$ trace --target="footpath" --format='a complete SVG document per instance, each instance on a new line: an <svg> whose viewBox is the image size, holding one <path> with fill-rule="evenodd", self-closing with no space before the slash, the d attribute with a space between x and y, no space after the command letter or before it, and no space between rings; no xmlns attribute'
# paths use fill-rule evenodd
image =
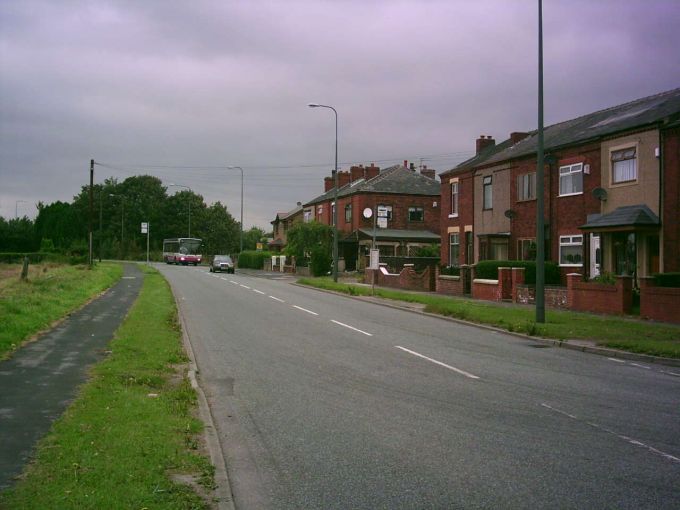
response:
<svg viewBox="0 0 680 510"><path fill-rule="evenodd" d="M36 444L49 430L52 424L64 411L76 396L80 385L87 380L89 368L106 356L108 345L138 295L143 283L143 275L136 264L124 264L124 273L122 279L102 295L71 315L55 328L41 335L35 340L17 351L10 359L0 362L0 464L0 491L10 486L29 461Z"/></svg>

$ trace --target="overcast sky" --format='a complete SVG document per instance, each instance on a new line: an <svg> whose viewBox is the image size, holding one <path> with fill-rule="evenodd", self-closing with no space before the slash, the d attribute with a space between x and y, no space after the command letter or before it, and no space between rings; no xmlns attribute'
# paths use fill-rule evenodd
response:
<svg viewBox="0 0 680 510"><path fill-rule="evenodd" d="M476 137L483 133L502 141L512 132L537 128L537 0L351 1L173 1L169 0L71 1L1 0L0 5L0 216L35 216L36 202L70 201L89 180L89 160L96 160L95 182L145 173L190 187L209 203L221 200L238 220L240 192L240 172L218 168L237 165L245 168L245 227L259 226L268 230L274 215L320 194L334 163L334 119L332 110L307 108L310 101L331 105L339 112L339 160L343 169L353 162L385 166L407 159L443 172L473 154ZM544 0L545 108L546 125L680 86L680 0Z"/></svg>

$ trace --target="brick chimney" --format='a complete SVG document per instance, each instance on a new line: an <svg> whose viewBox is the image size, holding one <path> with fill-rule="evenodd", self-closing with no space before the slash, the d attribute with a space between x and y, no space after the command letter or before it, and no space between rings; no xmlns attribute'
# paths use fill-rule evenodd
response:
<svg viewBox="0 0 680 510"><path fill-rule="evenodd" d="M428 169L427 165L424 165L420 173L425 176L432 179L435 179L435 170L433 169Z"/></svg>
<svg viewBox="0 0 680 510"><path fill-rule="evenodd" d="M485 149L490 146L495 146L495 141L492 136L479 135L481 136L476 141L476 155L478 155Z"/></svg>
<svg viewBox="0 0 680 510"><path fill-rule="evenodd" d="M530 135L526 132L513 132L511 133L510 134L510 138L513 145L517 143Z"/></svg>
<svg viewBox="0 0 680 510"><path fill-rule="evenodd" d="M353 166L350 168L350 172L351 182L354 182L364 177L364 170L363 166Z"/></svg>
<svg viewBox="0 0 680 510"><path fill-rule="evenodd" d="M404 168L408 168L408 160L404 160L403 164Z"/></svg>
<svg viewBox="0 0 680 510"><path fill-rule="evenodd" d="M366 180L372 179L372 178L377 176L380 172L380 168L375 166L372 162L371 165L367 167L365 167L365 176Z"/></svg>
<svg viewBox="0 0 680 510"><path fill-rule="evenodd" d="M339 184L339 188L343 187L351 182L350 179L351 179L349 171L339 171L338 174Z"/></svg>
<svg viewBox="0 0 680 510"><path fill-rule="evenodd" d="M330 191L333 187L334 183L333 182L333 178L332 176L328 176L324 178L324 192L326 192Z"/></svg>
<svg viewBox="0 0 680 510"><path fill-rule="evenodd" d="M415 172L415 164L412 162L411 161L409 168L411 171Z"/></svg>

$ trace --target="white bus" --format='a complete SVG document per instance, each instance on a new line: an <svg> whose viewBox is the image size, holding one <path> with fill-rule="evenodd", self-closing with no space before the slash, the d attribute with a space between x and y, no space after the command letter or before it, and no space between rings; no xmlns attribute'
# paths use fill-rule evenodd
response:
<svg viewBox="0 0 680 510"><path fill-rule="evenodd" d="M163 240L163 259L166 264L180 264L185 265L192 264L195 266L201 263L202 257L201 253L202 240L197 238L172 238Z"/></svg>

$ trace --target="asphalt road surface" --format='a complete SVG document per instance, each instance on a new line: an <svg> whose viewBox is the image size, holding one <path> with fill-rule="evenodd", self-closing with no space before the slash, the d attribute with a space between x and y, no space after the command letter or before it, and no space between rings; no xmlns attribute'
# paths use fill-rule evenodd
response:
<svg viewBox="0 0 680 510"><path fill-rule="evenodd" d="M642 364L557 348L541 348L530 340L292 285L289 280L257 277L243 273L213 275L204 268L159 266L174 287L196 355L200 379L217 425L237 508L364 508L368 509L433 508L680 508L680 369Z"/></svg>

